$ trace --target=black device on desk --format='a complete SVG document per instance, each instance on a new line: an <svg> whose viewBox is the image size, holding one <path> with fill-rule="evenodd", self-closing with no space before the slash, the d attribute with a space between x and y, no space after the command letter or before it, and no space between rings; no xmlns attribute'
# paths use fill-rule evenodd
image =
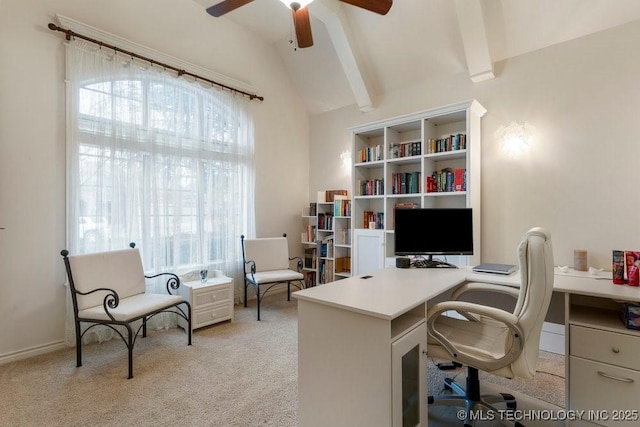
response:
<svg viewBox="0 0 640 427"><path fill-rule="evenodd" d="M424 258L413 263L415 267L433 268L442 267L455 267L457 266L432 258L439 255L473 255L473 217L471 208L396 208L394 215L395 229L394 233L395 255L404 256L419 256Z"/></svg>

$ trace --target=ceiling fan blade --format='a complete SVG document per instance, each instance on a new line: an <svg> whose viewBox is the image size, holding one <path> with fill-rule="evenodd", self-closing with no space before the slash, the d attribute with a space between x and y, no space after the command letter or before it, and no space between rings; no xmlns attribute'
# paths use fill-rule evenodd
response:
<svg viewBox="0 0 640 427"><path fill-rule="evenodd" d="M386 15L392 6L393 0L339 0L341 1L373 12L382 15Z"/></svg>
<svg viewBox="0 0 640 427"><path fill-rule="evenodd" d="M240 7L253 1L254 0L224 0L206 9L207 13L215 17L219 17Z"/></svg>
<svg viewBox="0 0 640 427"><path fill-rule="evenodd" d="M297 43L299 48L304 48L309 47L313 45L313 39L311 31L310 19L308 10L307 6L296 11L292 10L294 25L297 39Z"/></svg>

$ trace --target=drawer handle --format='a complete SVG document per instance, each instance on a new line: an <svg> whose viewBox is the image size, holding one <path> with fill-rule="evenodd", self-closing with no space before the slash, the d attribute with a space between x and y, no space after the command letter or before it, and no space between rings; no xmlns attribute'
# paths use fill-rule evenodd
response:
<svg viewBox="0 0 640 427"><path fill-rule="evenodd" d="M620 352L619 348L615 347L613 347L612 350L612 352L616 354L620 353Z"/></svg>
<svg viewBox="0 0 640 427"><path fill-rule="evenodd" d="M624 378L611 375L601 371L597 371L598 375L599 375L606 378L611 379L622 382L629 383L633 383L635 379L629 378Z"/></svg>

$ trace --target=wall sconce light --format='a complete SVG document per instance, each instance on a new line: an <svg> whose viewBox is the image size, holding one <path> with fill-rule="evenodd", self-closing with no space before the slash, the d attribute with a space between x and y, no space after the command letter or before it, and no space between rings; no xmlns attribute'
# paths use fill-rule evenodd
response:
<svg viewBox="0 0 640 427"><path fill-rule="evenodd" d="M501 142L503 152L509 157L514 158L518 157L527 151L532 144L535 130L535 127L525 121L523 125L512 121L508 126L502 126L495 132Z"/></svg>

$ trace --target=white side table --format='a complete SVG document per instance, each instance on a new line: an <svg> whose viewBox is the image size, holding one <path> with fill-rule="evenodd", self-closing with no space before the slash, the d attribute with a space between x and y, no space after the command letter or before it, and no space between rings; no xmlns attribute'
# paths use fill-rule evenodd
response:
<svg viewBox="0 0 640 427"><path fill-rule="evenodd" d="M234 294L233 279L225 276L220 272L216 271L213 276L204 284L199 281L195 281L181 282L178 292L183 298L191 304L192 316L192 330L217 323L227 320L233 321L234 311ZM183 319L179 317L179 326L186 330L187 322Z"/></svg>

